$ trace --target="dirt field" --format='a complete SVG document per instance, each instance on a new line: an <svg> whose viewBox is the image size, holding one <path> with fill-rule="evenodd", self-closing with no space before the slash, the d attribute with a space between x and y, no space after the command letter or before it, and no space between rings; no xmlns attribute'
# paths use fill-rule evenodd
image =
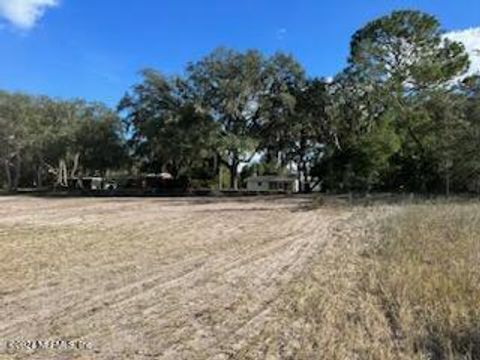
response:
<svg viewBox="0 0 480 360"><path fill-rule="evenodd" d="M284 288L293 282L300 281L324 246L336 240L339 227L352 214L346 210L332 209L309 210L309 199L267 198L225 199L51 199L0 197L0 347L0 353L6 353L7 341L64 339L89 342L92 348L87 350L45 351L16 350L6 358L102 359L145 358L178 359L221 359L234 358L237 351L246 346L268 326L274 327L276 303L281 299Z"/></svg>

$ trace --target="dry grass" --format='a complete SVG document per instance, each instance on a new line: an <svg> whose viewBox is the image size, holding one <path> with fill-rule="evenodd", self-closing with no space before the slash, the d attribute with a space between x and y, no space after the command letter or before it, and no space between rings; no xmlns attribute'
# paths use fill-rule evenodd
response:
<svg viewBox="0 0 480 360"><path fill-rule="evenodd" d="M291 280L306 270L329 240L332 227L348 215L348 211L333 211L328 208L307 212L304 199L282 197L229 199L196 198L184 199L49 199L20 198L0 198L0 353L4 352L5 341L20 339L36 340L65 339L91 342L94 350L85 352L18 352L13 355L15 359L71 359L84 357L94 359L227 359L252 338L256 337L271 320L281 293Z"/></svg>
<svg viewBox="0 0 480 360"><path fill-rule="evenodd" d="M283 293L282 301L277 308L277 317L256 341L246 346L237 358L255 359L264 357L292 359L462 359L480 359L480 205L407 205L358 209L352 217L337 227L336 241L330 243L316 260L313 268Z"/></svg>
<svg viewBox="0 0 480 360"><path fill-rule="evenodd" d="M279 197L230 200L204 199L64 199L0 198L0 342L10 339L64 339L89 341L95 346L92 351L77 353L40 352L6 355L5 359L245 359L396 359L471 360L480 358L480 204L425 204L381 205L348 207L343 201L329 200L312 205L308 199Z"/></svg>
<svg viewBox="0 0 480 360"><path fill-rule="evenodd" d="M381 299L390 324L403 350L408 354L422 353L433 359L480 359L480 207L476 205L445 205L424 205L411 207L383 226L382 235L384 241L373 254L376 276L371 285Z"/></svg>

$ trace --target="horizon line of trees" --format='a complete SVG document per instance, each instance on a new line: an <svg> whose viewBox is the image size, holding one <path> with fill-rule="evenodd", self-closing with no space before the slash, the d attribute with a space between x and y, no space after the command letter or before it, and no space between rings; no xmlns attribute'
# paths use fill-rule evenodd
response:
<svg viewBox="0 0 480 360"><path fill-rule="evenodd" d="M61 100L0 92L0 183L12 192L20 186L41 186L68 187L68 178L119 171L130 173L170 172L175 178L187 178L202 186L222 185L237 190L242 179L252 174L280 174L294 168L305 192L313 178L327 191L373 191L378 190L428 192L480 191L480 75L466 76L470 63L463 44L446 39L438 20L431 15L417 11L403 10L376 19L357 31L352 37L347 65L332 81L308 77L303 67L292 55L278 52L268 57L257 50L237 51L221 47L200 60L187 65L182 75L166 76L153 69L142 70L142 81L128 91L114 111L101 104ZM253 166L252 159L261 157Z"/></svg>

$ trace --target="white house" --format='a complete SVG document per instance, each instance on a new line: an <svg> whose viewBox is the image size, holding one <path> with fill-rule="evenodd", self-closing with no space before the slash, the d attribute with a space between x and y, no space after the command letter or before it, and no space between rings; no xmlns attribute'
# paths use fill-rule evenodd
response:
<svg viewBox="0 0 480 360"><path fill-rule="evenodd" d="M255 176L247 179L247 190L252 191L282 191L294 193L298 193L300 189L299 182L297 178L286 176Z"/></svg>

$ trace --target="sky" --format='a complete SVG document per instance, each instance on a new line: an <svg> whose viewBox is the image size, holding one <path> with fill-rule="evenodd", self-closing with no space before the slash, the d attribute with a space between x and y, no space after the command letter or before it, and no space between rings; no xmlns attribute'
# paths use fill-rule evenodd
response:
<svg viewBox="0 0 480 360"><path fill-rule="evenodd" d="M126 91L140 80L138 73L143 68L154 68L166 74L181 73L188 61L196 61L220 45L240 50L256 48L269 55L278 50L291 53L303 64L310 76L332 77L345 66L351 35L369 21L397 9L418 9L435 15L453 39L463 41L471 53L474 69L480 70L480 1L476 0L345 0L329 1L307 0L59 0L0 0L0 89L46 95L63 98L84 98L103 102L114 107Z"/></svg>

